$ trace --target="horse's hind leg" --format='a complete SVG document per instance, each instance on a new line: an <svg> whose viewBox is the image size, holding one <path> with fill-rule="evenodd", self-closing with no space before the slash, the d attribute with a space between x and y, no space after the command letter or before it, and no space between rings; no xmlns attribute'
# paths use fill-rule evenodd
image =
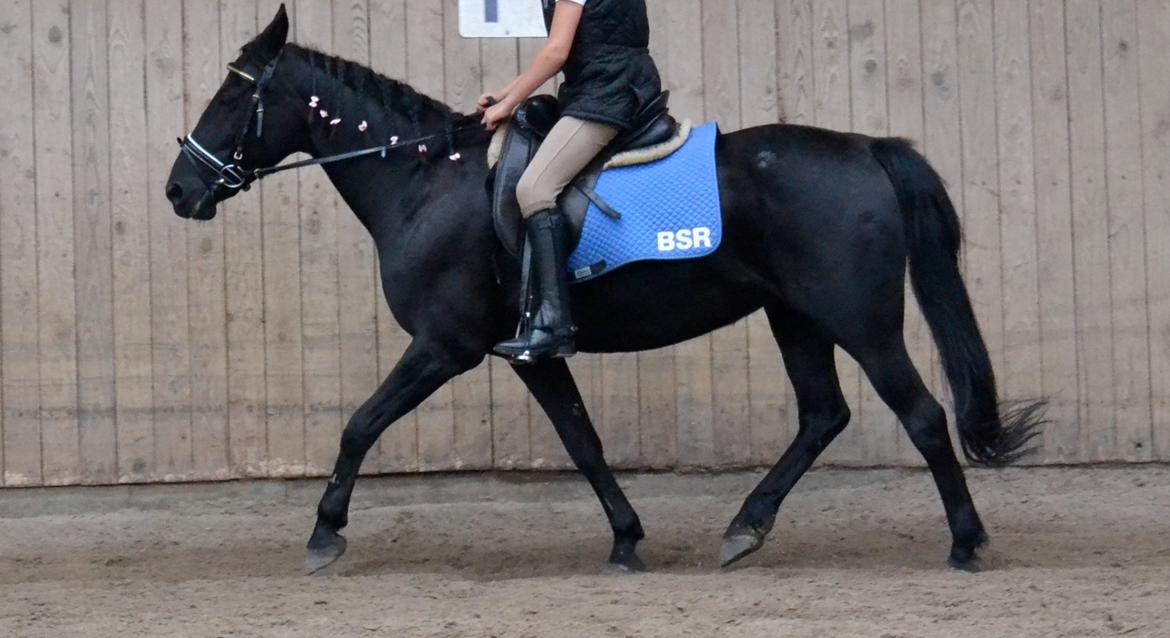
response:
<svg viewBox="0 0 1170 638"><path fill-rule="evenodd" d="M548 415L571 458L589 482L600 500L616 537L609 561L611 565L626 571L640 571L644 566L636 554L636 545L645 536L638 516L624 495L603 456L602 444L587 413L575 382L564 359L544 360L534 365L513 368Z"/></svg>
<svg viewBox="0 0 1170 638"><path fill-rule="evenodd" d="M770 307L767 311L774 335L779 343L785 366L795 390L799 415L799 430L795 439L779 461L749 496L725 534L721 554L721 561L724 567L759 549L772 528L780 505L789 492L825 449L849 422L850 412L841 391L834 358L834 343L807 319L777 307Z"/></svg>
<svg viewBox="0 0 1170 638"><path fill-rule="evenodd" d="M913 443L926 460L942 499L953 539L949 562L953 568L975 571L976 550L989 540L968 491L962 468L957 459L948 432L945 412L924 385L906 350L900 329L876 345L870 344L854 353L878 394L899 418Z"/></svg>

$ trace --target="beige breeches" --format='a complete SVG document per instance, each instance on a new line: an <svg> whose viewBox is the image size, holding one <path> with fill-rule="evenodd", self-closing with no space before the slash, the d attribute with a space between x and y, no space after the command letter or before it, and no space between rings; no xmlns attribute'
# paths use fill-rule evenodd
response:
<svg viewBox="0 0 1170 638"><path fill-rule="evenodd" d="M516 194L523 215L526 219L539 212L555 207L559 196L570 183L590 162L596 158L617 135L617 129L608 125L565 116L560 119L552 129L519 181Z"/></svg>

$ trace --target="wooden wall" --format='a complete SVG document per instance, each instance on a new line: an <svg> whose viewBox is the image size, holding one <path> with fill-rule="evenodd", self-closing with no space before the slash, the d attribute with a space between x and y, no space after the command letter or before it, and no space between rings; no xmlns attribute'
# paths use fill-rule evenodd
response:
<svg viewBox="0 0 1170 638"><path fill-rule="evenodd" d="M280 176L230 203L213 224L177 220L163 197L163 182L176 153L173 138L190 128L224 74L223 66L275 11L278 0L0 0L0 379L0 467L5 486L194 480L322 474L330 467L344 420L387 372L407 342L379 298L371 244L318 170ZM967 279L1006 397L1050 396L1053 404L1040 462L1170 460L1170 81L1170 0L650 0L654 49L681 117L719 119L724 129L788 121L915 139L946 179L965 222ZM757 316L721 332L671 349L638 354L578 357L572 363L612 462L619 467L740 466L773 463L795 430L796 407L765 319ZM540 46L539 41L469 41L457 37L456 0L298 0L293 3L295 40L356 59L466 110L479 92L509 80ZM386 435L366 465L373 472L567 467L568 461L550 426L503 363L493 362L452 383ZM918 463L918 457L854 364L841 357L841 371L855 422L825 457L828 462L853 465ZM905 327L916 360L937 389L939 368L923 322L914 308Z"/></svg>

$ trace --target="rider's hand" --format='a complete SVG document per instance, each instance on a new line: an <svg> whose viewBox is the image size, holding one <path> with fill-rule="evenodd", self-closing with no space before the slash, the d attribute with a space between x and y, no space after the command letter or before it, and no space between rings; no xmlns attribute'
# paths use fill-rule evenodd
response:
<svg viewBox="0 0 1170 638"><path fill-rule="evenodd" d="M503 123L509 120L516 106L509 100L505 99L504 101L498 102L486 109L483 116L482 121L488 131L494 131Z"/></svg>
<svg viewBox="0 0 1170 638"><path fill-rule="evenodd" d="M503 101L507 95L507 89L501 89L496 91L483 94L477 99L477 110L482 113L491 107Z"/></svg>

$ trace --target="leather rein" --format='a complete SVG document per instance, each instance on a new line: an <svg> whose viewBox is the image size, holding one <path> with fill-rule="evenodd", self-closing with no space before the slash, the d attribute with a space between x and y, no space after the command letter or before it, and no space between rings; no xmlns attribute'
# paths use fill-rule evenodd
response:
<svg viewBox="0 0 1170 638"><path fill-rule="evenodd" d="M278 54L265 68L258 78L232 65L227 65L228 71L255 85L255 90L252 96L252 110L247 120L235 139L231 163L222 161L196 141L192 134L177 140L183 155L200 171L209 170L216 179L207 186L212 190L223 189L231 191L249 190L252 183L270 175L306 167L330 164L378 154L385 158L388 151L418 145L421 151L425 150L423 143L443 137L450 137L457 133L479 127L478 124L454 128L443 132L407 140L394 140L389 143L339 154L299 161L265 168L245 169L239 164L244 158L243 148L254 119L256 123L256 138L261 138L263 134L264 114L264 94L276 70L282 54ZM452 160L459 159L457 154L452 156Z"/></svg>

